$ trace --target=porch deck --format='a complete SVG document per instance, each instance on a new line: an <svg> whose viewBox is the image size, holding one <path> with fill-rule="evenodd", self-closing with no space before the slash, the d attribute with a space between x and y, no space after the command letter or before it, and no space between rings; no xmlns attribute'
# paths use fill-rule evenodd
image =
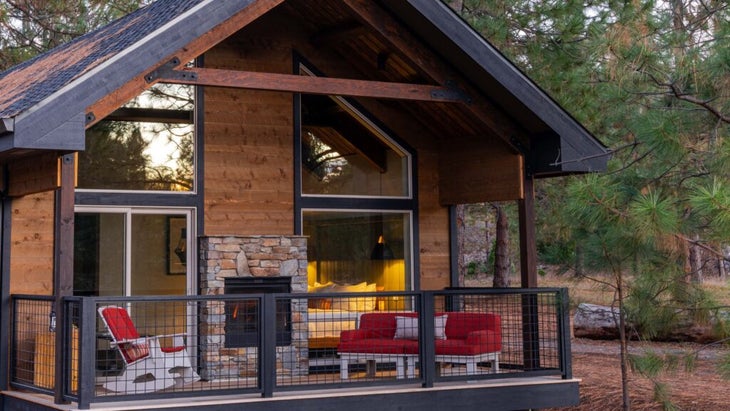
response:
<svg viewBox="0 0 730 411"><path fill-rule="evenodd" d="M445 383L427 390L417 383L392 387L352 387L344 389L331 389L278 392L273 398L264 398L256 394L236 394L214 397L205 396L174 399L131 400L91 405L91 409L108 411L141 410L184 410L215 411L240 410L243 405L246 410L260 411L325 410L372 411L374 404L378 404L378 409L418 410L429 409L442 409L446 406L461 410L481 410L489 403L489 410L505 410L524 409L537 403L543 408L577 405L579 380L548 376L544 377L516 378L505 380L495 380ZM81 410L77 403L55 404L52 395L17 391L0 392L5 397L4 410L71 411Z"/></svg>
<svg viewBox="0 0 730 411"><path fill-rule="evenodd" d="M340 374L337 346L320 346L318 341L337 341L330 336L347 329L357 329L361 312L356 315L331 313L318 317L310 294L274 294L174 297L66 297L58 328L52 332L48 329L52 299L38 296L13 296L15 322L12 345L12 391L0 395L6 410L96 409L115 410L160 408L165 409L235 409L245 402L247 409L305 409L366 410L377 400L381 409L414 409L445 403L465 410L481 408L487 399L492 409L568 406L578 402L578 382L571 377L565 289L474 289L425 292L334 294L315 295L319 299L337 299L347 302L376 297L397 305L381 313L409 313L420 320L416 354L408 354L414 369L414 375L397 374L392 354L374 355L376 368L357 363L350 364L346 379ZM136 382L121 389L107 383L125 373L125 366L99 317L98 308L105 306L126 307L141 335L156 335L182 331L193 370L203 378L198 381L183 381L149 390L137 389ZM436 332L433 319L439 312L496 313L501 319L501 341L499 370L490 362L479 362L475 370L437 356L433 337ZM226 344L233 312L245 316L256 337L254 344L234 347ZM55 338L48 337L62 330L64 342L61 352L62 384L55 384ZM149 363L162 368L165 361L158 359ZM68 404L56 404L59 392ZM317 318L321 324L312 326Z"/></svg>

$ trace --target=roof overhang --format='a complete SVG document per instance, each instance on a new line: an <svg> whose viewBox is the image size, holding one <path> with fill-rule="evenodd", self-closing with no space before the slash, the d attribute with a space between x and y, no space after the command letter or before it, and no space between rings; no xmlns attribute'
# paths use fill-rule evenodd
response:
<svg viewBox="0 0 730 411"><path fill-rule="evenodd" d="M608 149L545 92L441 1L426 2L418 0L381 1L382 6L393 12L439 54L453 65L475 84L477 88L487 95L519 124L525 125L530 133L530 147L524 147L526 160L542 159L539 163L532 164L534 175L541 176L600 171L605 170L610 153Z"/></svg>
<svg viewBox="0 0 730 411"><path fill-rule="evenodd" d="M171 52L183 50L192 42L213 30L222 22L239 13L258 1L252 0L205 0L135 43L105 62L79 77L28 110L21 113L14 119L12 135L0 137L0 152L22 149L84 150L85 130L88 120L86 110L95 103L124 86L133 78L144 75L160 64L169 60Z"/></svg>
<svg viewBox="0 0 730 411"><path fill-rule="evenodd" d="M4 136L5 135L13 132L14 130L14 119L10 118L1 118L0 121L0 136Z"/></svg>

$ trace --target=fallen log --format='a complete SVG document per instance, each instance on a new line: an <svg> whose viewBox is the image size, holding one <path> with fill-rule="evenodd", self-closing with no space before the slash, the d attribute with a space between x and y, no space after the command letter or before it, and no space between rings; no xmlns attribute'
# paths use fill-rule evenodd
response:
<svg viewBox="0 0 730 411"><path fill-rule="evenodd" d="M616 308L585 303L580 303L575 312L573 322L574 332L574 336L578 338L605 339L615 339L619 337L618 326L618 320L619 310Z"/></svg>
<svg viewBox="0 0 730 411"><path fill-rule="evenodd" d="M580 303L575 312L573 319L573 332L575 337L603 340L619 339L619 334L618 328L619 314L618 308L585 303ZM725 311L719 312L717 318L711 320L706 324L698 324L689 319L684 319L676 324L673 329L651 339L652 341L708 343L724 338L720 335L717 335L718 331L714 325L721 321L726 322L730 321L730 315ZM628 323L628 335L630 339L637 339L641 334L641 328Z"/></svg>

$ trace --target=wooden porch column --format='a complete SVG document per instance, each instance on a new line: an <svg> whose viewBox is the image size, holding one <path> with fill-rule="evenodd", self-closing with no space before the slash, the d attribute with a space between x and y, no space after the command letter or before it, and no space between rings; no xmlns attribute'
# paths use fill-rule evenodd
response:
<svg viewBox="0 0 730 411"><path fill-rule="evenodd" d="M530 288L537 287L537 256L535 234L535 217L534 194L534 179L531 175L523 177L524 195L522 199L518 201L519 211L520 256L521 278L521 288Z"/></svg>
<svg viewBox="0 0 730 411"><path fill-rule="evenodd" d="M7 166L2 166L2 175L0 178L2 188L0 204L1 209L0 213L2 224L0 236L0 359L4 359L0 362L0 390L7 390L9 386L10 364L5 359L9 359L9 347L11 323L10 312L10 256L11 232L12 200L7 197L8 177L8 171Z"/></svg>
<svg viewBox="0 0 730 411"><path fill-rule="evenodd" d="M68 154L61 157L60 176L61 186L56 190L55 201L54 258L54 308L56 315L55 352L54 399L56 403L63 403L64 379L64 364L63 359L65 350L63 346L65 342L64 335L67 320L63 311L62 298L73 294L73 262L74 230L75 154Z"/></svg>
<svg viewBox="0 0 730 411"><path fill-rule="evenodd" d="M519 202L519 215L521 283L521 288L532 288L537 287L537 256L535 234L534 182L533 176L525 174L523 179L524 193L523 197ZM522 298L523 349L525 370L533 370L539 368L540 364L539 351L538 300L536 294L524 294Z"/></svg>

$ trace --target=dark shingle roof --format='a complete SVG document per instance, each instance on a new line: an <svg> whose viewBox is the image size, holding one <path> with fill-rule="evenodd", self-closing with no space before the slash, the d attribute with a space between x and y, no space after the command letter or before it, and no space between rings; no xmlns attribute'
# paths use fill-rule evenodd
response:
<svg viewBox="0 0 730 411"><path fill-rule="evenodd" d="M76 79L147 36L167 23L204 0L159 0L108 25L14 67L0 74L0 118L11 118L30 108Z"/></svg>

